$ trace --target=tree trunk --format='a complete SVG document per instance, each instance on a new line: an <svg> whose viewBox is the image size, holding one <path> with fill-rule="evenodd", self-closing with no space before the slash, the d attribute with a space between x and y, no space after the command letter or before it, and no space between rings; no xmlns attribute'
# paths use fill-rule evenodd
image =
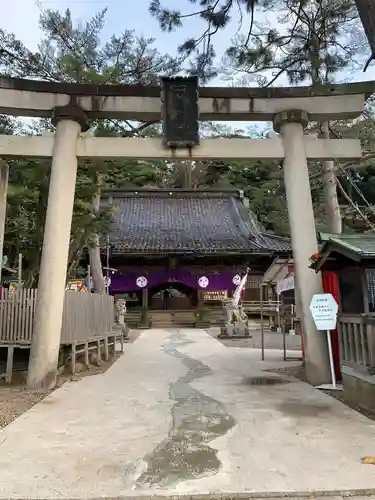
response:
<svg viewBox="0 0 375 500"><path fill-rule="evenodd" d="M93 287L96 293L105 294L105 285L100 253L100 242L98 234L93 234L90 239L89 250L89 254L90 268L91 270ZM100 208L101 188L102 182L102 178L101 174L97 174L97 189L93 197L92 204L92 209L93 217L96 217L99 212Z"/></svg>
<svg viewBox="0 0 375 500"><path fill-rule="evenodd" d="M188 189L192 188L192 166L191 162L187 161L185 161L177 164L178 176L177 185L183 189Z"/></svg>
<svg viewBox="0 0 375 500"><path fill-rule="evenodd" d="M49 168L41 182L38 200L35 213L35 229L36 237L40 242L44 242L44 233L49 191L50 175L51 172ZM24 276L24 286L27 288L35 287L38 285L40 265L42 249L42 245L41 245L33 250L32 255L33 258L29 260L28 267L25 271Z"/></svg>
<svg viewBox="0 0 375 500"><path fill-rule="evenodd" d="M78 255L78 256L70 261L67 271L66 282L66 284L67 286L71 278L73 272L76 268L79 262L79 259L81 255Z"/></svg>
<svg viewBox="0 0 375 500"><path fill-rule="evenodd" d="M0 284L1 282L2 269L3 261L3 254L4 238L6 215L7 195L8 185L9 165L0 158Z"/></svg>
<svg viewBox="0 0 375 500"><path fill-rule="evenodd" d="M324 206L327 219L328 227L329 232L338 234L342 234L342 222L339 204L338 202L337 191L336 178L333 160L323 161L323 169L324 173L323 177L324 187ZM319 56L321 48L319 39L314 35L311 42L310 59L312 67L312 71L311 76L313 85L322 83L319 73L320 60ZM330 139L329 128L329 122L323 122L321 125L321 132L320 137L326 139ZM312 27L312 33L315 30L314 25Z"/></svg>
<svg viewBox="0 0 375 500"><path fill-rule="evenodd" d="M188 189L192 187L192 166L191 162L186 162L184 166L183 172L182 185L183 188Z"/></svg>
<svg viewBox="0 0 375 500"><path fill-rule="evenodd" d="M78 241L73 240L70 245L68 263L66 278L66 286L67 286L72 276L73 271L75 270L81 258L84 245L81 241L77 242Z"/></svg>
<svg viewBox="0 0 375 500"><path fill-rule="evenodd" d="M334 160L328 160L323 162L324 182L324 192L325 212L327 219L328 229L330 233L341 234L342 232L342 221L339 203L337 193L337 187L335 169ZM322 134L322 138L329 139L329 122L325 122L321 124Z"/></svg>
<svg viewBox="0 0 375 500"><path fill-rule="evenodd" d="M365 33L371 49L372 58L375 58L375 32L374 28L375 18L375 5L374 0L355 0L356 5Z"/></svg>

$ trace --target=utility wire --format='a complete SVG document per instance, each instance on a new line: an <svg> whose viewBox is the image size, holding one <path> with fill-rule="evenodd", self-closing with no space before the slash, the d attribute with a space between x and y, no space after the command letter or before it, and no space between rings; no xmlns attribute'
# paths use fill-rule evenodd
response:
<svg viewBox="0 0 375 500"><path fill-rule="evenodd" d="M358 213L361 218L366 222L371 229L371 230L375 232L375 227L368 218L361 210L358 206L351 198L347 192L345 190L340 181L336 177L336 183L344 197L349 203Z"/></svg>
<svg viewBox="0 0 375 500"><path fill-rule="evenodd" d="M375 209L373 205L369 203L369 202L366 198L356 182L354 180L351 174L343 169L339 163L338 166L339 169L356 192L360 198L364 201L365 205L369 208L374 215L375 215Z"/></svg>
<svg viewBox="0 0 375 500"><path fill-rule="evenodd" d="M375 216L375 211L374 207L366 198L361 190L348 171L344 169L340 162L338 158L333 158L339 170L364 202L366 206L367 206ZM367 215L360 209L358 205L351 197L346 191L339 179L335 176L336 183L344 197L348 202L356 211L363 220L367 223L371 230L375 232L375 225L371 223Z"/></svg>
<svg viewBox="0 0 375 500"><path fill-rule="evenodd" d="M339 171L350 184L360 198L364 201L365 205L369 208L371 212L375 215L375 209L373 205L368 201L353 178L349 170L352 165L347 163L343 165L338 158L333 158L336 167ZM358 205L351 197L346 191L344 187L340 181L337 177L336 173L334 171L337 186L345 198L348 202L356 211L360 216L368 225L372 231L375 231L375 225L370 222L366 214L362 212ZM341 134L331 129L331 126L329 131L338 138L342 138ZM315 179L321 176L321 173L311 176L310 180ZM373 157L373 154L368 154L366 159L369 159Z"/></svg>

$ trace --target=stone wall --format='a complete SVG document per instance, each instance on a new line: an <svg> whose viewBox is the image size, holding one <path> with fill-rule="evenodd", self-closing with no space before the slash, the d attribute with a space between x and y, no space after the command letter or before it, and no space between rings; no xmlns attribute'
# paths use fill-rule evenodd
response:
<svg viewBox="0 0 375 500"><path fill-rule="evenodd" d="M345 396L351 401L364 409L375 413L375 376L356 371L355 369L344 366L342 368L342 376Z"/></svg>

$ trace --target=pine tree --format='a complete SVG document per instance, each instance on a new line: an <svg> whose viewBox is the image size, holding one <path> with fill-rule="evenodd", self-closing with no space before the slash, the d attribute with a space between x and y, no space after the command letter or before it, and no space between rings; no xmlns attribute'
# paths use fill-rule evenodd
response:
<svg viewBox="0 0 375 500"><path fill-rule="evenodd" d="M337 74L354 64L354 57L356 53L356 47L351 45L349 40L344 40L342 34L344 29L349 32L357 22L355 9L351 0L322 0L318 3L314 0L306 0L302 3L297 0L286 0L284 10L279 17L283 30L273 29L259 37L251 47L247 47L242 38L239 38L234 46L228 50L228 59L234 69L253 78L257 78L259 84L267 86L274 84L283 74L292 85L305 84L319 85L332 82ZM325 209L329 232L342 233L342 223L337 193L333 161L325 161L322 166L324 181ZM320 137L330 139L329 123L320 124ZM269 78L262 76L266 70L271 70L272 74Z"/></svg>
<svg viewBox="0 0 375 500"><path fill-rule="evenodd" d="M53 10L46 10L39 20L44 35L37 53L32 53L11 34L0 29L0 73L7 76L26 76L54 82L105 84L139 84L144 85L157 84L160 75L174 74L179 69L178 62L167 54L160 54L154 46L154 40L136 36L132 30L126 30L120 35L113 35L105 44L101 43L101 34L104 26L106 10L101 11L85 23L74 23L69 9L63 14ZM101 190L107 184L123 184L130 173L130 161L114 162L97 162L89 168L83 161L79 166L76 190L76 200L72 228L69 272L73 272L85 247L89 246L97 283L93 286L99 290L103 291L103 274L100 264L99 234L105 237L109 222L102 210L98 210ZM48 177L44 174L44 162L33 162L36 169L31 175L33 182L26 186L22 177L28 170L24 170L21 178L15 179L16 167L11 180L15 188L10 198L7 239L8 250L14 253L15 246L21 243L14 240L15 222L29 224L35 221L30 234L39 236L38 243L28 241L32 245L26 245L30 270L30 282L37 278L40 254L40 245L44 224L42 213L31 213L35 208L37 198L33 198L46 183L48 187ZM97 136L103 135L138 136L157 133L153 122L139 124L116 120L109 120L100 122L92 122L91 127ZM153 166L143 164L140 170L133 168L133 180L136 185L156 177L157 168L152 172ZM28 214L20 213L21 207L12 205L12 199L17 200L17 193L26 189L32 202ZM53 129L49 121L40 121L37 133L46 128ZM46 198L39 206L44 215ZM8 126L10 122L5 119L4 124Z"/></svg>
<svg viewBox="0 0 375 500"><path fill-rule="evenodd" d="M179 48L179 52L182 58L193 60L191 70L205 80L217 73L214 67L216 55L214 45L215 37L222 36L222 32L229 27L231 20L236 16L240 18L240 28L236 25L233 29L232 36L225 34L228 39L228 51L236 54L238 64L242 66L242 58L245 54L248 62L252 52L247 50L258 43L262 37L259 31L264 19L264 13L281 13L285 17L294 18L291 28L285 37L277 36L280 49L290 44L293 39L298 40L301 32L306 26L306 14L311 8L317 13L323 10L332 18L332 14L337 8L336 18L342 14L348 15L347 9L349 8L351 17L358 19L357 5L363 15L362 20L369 38L372 38L371 9L366 7L372 0L350 0L344 2L317 0L189 0L185 2L186 9L166 8L161 0L150 0L149 11L158 20L160 27L163 31L170 32L182 27L192 18L196 18L206 27L203 31L185 41ZM235 39L238 32L242 33L243 50L235 51L238 47L229 40ZM263 26L266 32L270 31L271 42L274 47L274 27ZM264 45L263 64L269 56L268 49ZM322 9L324 3L328 4ZM357 23L361 31L361 25Z"/></svg>

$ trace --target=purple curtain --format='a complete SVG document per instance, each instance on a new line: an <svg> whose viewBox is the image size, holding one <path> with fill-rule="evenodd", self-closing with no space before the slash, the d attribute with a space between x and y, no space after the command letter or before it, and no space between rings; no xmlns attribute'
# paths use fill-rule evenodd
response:
<svg viewBox="0 0 375 500"><path fill-rule="evenodd" d="M191 288L211 291L230 290L235 289L239 274L234 271L214 274L206 273L198 274L189 270L160 270L153 272L145 273L141 271L124 274L113 274L111 278L110 292L116 293L123 292L134 292L142 290L144 288L151 288L165 284L169 284L173 285L173 282L181 283Z"/></svg>

